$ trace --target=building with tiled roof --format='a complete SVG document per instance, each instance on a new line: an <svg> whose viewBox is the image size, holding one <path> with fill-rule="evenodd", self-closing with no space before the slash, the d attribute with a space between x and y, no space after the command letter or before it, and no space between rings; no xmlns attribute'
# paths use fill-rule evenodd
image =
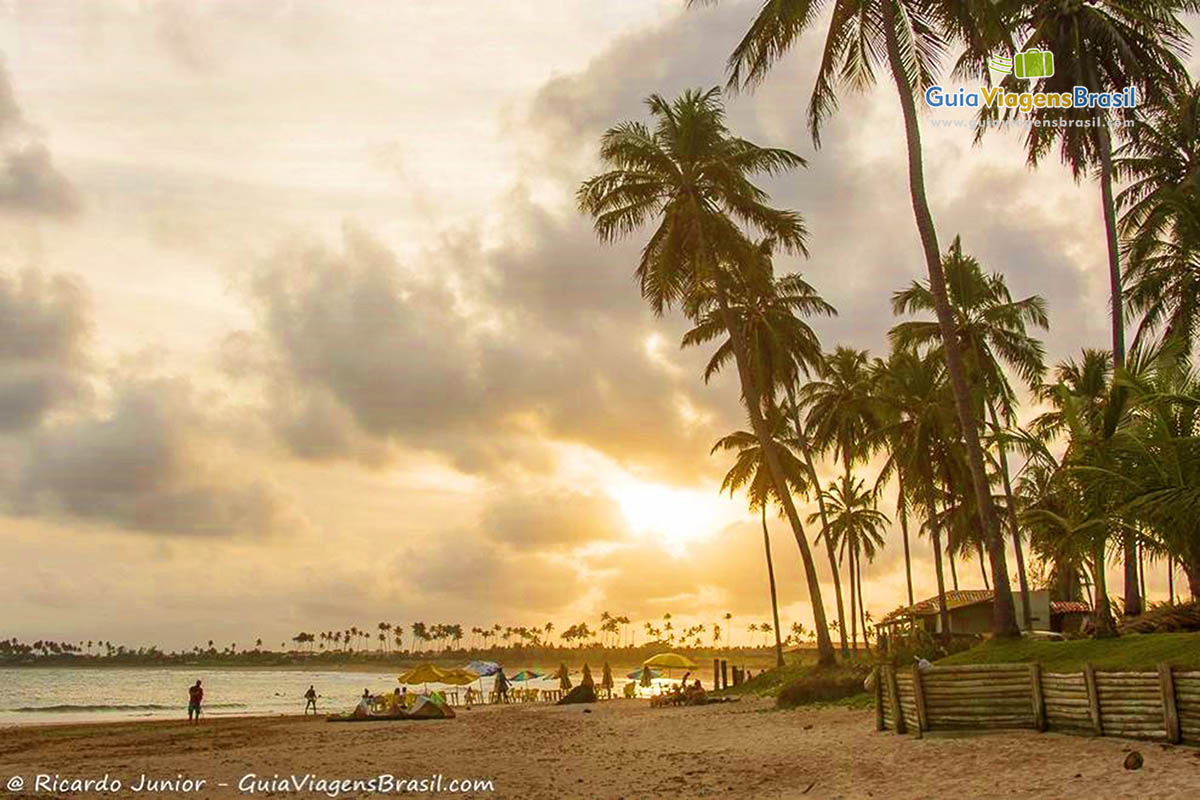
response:
<svg viewBox="0 0 1200 800"><path fill-rule="evenodd" d="M990 632L992 627L992 605L994 593L991 589L946 590L945 596L950 632L960 634L982 634ZM1092 612L1088 603L1077 601L1050 601L1047 590L1030 591L1030 607L1032 619L1022 625L1022 629L1049 631L1076 630L1081 619ZM894 633L920 626L931 633L940 633L939 601L936 595L909 606L899 608L884 617L876 627ZM1013 592L1013 599L1019 624L1023 623L1022 614L1021 592Z"/></svg>

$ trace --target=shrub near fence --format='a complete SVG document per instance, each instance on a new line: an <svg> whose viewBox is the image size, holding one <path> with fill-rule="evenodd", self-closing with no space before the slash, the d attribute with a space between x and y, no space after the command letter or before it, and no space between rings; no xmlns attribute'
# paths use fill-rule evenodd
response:
<svg viewBox="0 0 1200 800"><path fill-rule="evenodd" d="M875 668L874 681L877 729L901 733L961 729L1028 729L1180 742L1200 743L1200 671L1175 670L1163 664L1154 672L1097 672L1088 665L1079 673L1044 673L1039 664L1006 664L935 667L923 671L884 664Z"/></svg>

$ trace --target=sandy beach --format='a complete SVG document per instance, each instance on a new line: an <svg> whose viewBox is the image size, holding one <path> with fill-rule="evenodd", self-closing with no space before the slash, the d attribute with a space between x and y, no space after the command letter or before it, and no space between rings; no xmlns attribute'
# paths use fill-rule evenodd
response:
<svg viewBox="0 0 1200 800"><path fill-rule="evenodd" d="M26 786L9 797L97 796L68 790L32 792L36 774L56 774L60 780L111 778L123 782L119 796L238 797L249 793L237 787L249 773L266 780L313 774L315 780L364 779L385 773L401 778L490 779L495 792L465 792L454 796L517 798L858 798L1020 797L1191 798L1200 782L1200 749L1019 731L977 736L930 735L923 739L874 732L872 712L833 707L775 712L767 701L746 699L740 703L699 708L653 709L639 701L616 701L590 706L479 707L448 721L335 725L315 717L226 718L190 727L183 721L10 728L0 733L0 781L20 775ZM149 779L187 778L206 783L193 791L137 790L144 774ZM1135 772L1121 766L1130 748L1142 752L1146 766ZM253 793L262 796L322 796L315 792L285 791L276 786ZM339 797L368 797L368 792L349 790Z"/></svg>

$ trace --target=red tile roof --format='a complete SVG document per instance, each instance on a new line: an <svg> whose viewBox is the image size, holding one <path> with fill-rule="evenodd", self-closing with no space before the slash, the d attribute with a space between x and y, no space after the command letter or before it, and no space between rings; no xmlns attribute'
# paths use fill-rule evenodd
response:
<svg viewBox="0 0 1200 800"><path fill-rule="evenodd" d="M947 610L951 610L990 601L993 597L993 592L989 590L949 590L945 592ZM938 613L939 607L937 595L911 605L895 610L886 616L881 622L886 623L896 619L917 616L930 616Z"/></svg>
<svg viewBox="0 0 1200 800"><path fill-rule="evenodd" d="M947 611L992 601L994 593L990 590L948 590L946 594ZM884 617L880 624L885 624L901 619L913 617L932 616L938 613L938 599L936 595L909 606L897 609ZM1052 614L1075 613L1090 613L1092 608L1084 601L1051 601L1050 608Z"/></svg>
<svg viewBox="0 0 1200 800"><path fill-rule="evenodd" d="M1092 610L1087 602L1079 601L1051 601L1050 606L1051 614L1076 613L1091 613Z"/></svg>

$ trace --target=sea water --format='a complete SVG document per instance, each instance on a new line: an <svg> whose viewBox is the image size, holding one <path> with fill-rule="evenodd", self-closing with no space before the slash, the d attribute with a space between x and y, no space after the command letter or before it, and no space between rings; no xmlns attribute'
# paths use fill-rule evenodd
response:
<svg viewBox="0 0 1200 800"><path fill-rule="evenodd" d="M205 716L300 714L306 705L303 696L311 684L318 691L318 712L325 713L353 710L365 688L373 694L389 693L399 686L396 671L381 672L284 670L256 668L187 668L14 667L0 669L0 725L121 720L125 719L186 718L189 687L199 678L204 689L204 712ZM557 678L532 680L523 686L541 689L559 688ZM494 679L486 676L472 685L488 696ZM427 688L457 688L461 696L466 689L429 684ZM618 679L618 693L626 680ZM572 673L572 680L578 684L579 675ZM426 688L409 686L409 692Z"/></svg>

